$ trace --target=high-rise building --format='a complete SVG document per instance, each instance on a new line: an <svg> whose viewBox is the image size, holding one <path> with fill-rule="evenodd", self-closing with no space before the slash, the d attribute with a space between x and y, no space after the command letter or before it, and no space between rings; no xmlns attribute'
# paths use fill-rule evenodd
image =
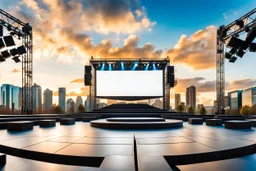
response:
<svg viewBox="0 0 256 171"><path fill-rule="evenodd" d="M75 110L77 113L79 105L83 105L83 100L81 96L77 96L76 101Z"/></svg>
<svg viewBox="0 0 256 171"><path fill-rule="evenodd" d="M163 103L160 99L156 99L154 103L151 105L153 106L160 109L163 109Z"/></svg>
<svg viewBox="0 0 256 171"><path fill-rule="evenodd" d="M65 113L66 110L66 104L65 106L66 100L66 88L59 88L59 93L58 91L59 95L59 105Z"/></svg>
<svg viewBox="0 0 256 171"><path fill-rule="evenodd" d="M21 88L16 86L12 86L12 104L13 110L19 110L21 109L21 105L22 99L21 100L22 96L22 90Z"/></svg>
<svg viewBox="0 0 256 171"><path fill-rule="evenodd" d="M242 90L237 90L235 91L229 92L228 95L228 104L227 106L231 109L240 109L242 106Z"/></svg>
<svg viewBox="0 0 256 171"><path fill-rule="evenodd" d="M74 108L75 110L75 103L73 99L71 98L67 100L67 113L74 113L75 112Z"/></svg>
<svg viewBox="0 0 256 171"><path fill-rule="evenodd" d="M253 88L249 88L243 91L242 94L242 106L246 106L245 105L252 107L255 103L256 105L256 87L251 87Z"/></svg>
<svg viewBox="0 0 256 171"><path fill-rule="evenodd" d="M181 102L181 95L179 94L175 94L175 108L176 110L178 106Z"/></svg>
<svg viewBox="0 0 256 171"><path fill-rule="evenodd" d="M90 96L87 96L87 97L84 103L85 109L86 112L90 112Z"/></svg>
<svg viewBox="0 0 256 171"><path fill-rule="evenodd" d="M3 84L1 88L1 101L3 108L10 109L12 109L12 85L8 84Z"/></svg>
<svg viewBox="0 0 256 171"><path fill-rule="evenodd" d="M188 106L192 106L195 110L196 106L196 88L195 86L191 86L187 88L186 91L186 105Z"/></svg>
<svg viewBox="0 0 256 171"><path fill-rule="evenodd" d="M33 113L36 113L41 111L42 109L42 91L41 86L36 84L35 82L34 85L32 87L32 109Z"/></svg>
<svg viewBox="0 0 256 171"><path fill-rule="evenodd" d="M46 89L43 94L43 98L44 104L43 102L44 108L44 110L48 112L50 112L50 111L52 107L53 96L53 92L51 90L47 89Z"/></svg>

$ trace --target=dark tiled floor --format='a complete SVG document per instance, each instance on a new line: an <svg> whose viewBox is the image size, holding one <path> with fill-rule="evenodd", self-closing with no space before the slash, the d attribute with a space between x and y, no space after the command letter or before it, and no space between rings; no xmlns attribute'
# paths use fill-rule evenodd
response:
<svg viewBox="0 0 256 171"><path fill-rule="evenodd" d="M4 170L87 170L97 171L102 170L111 170L116 169L129 171L134 170L133 138L136 137L137 147L137 151L140 170L168 170L172 169L166 165L163 155L179 155L210 152L254 144L256 140L256 133L255 128L248 130L234 130L224 129L224 126L213 127L202 125L190 125L184 122L184 127L180 128L160 130L128 130L124 131L118 130L108 130L93 128L87 123L77 121L75 125L67 126L60 125L57 123L56 127L48 128L41 128L38 126L34 126L34 130L17 133L11 133L5 130L0 130L0 144L17 148L42 152L68 155L83 156L101 156L106 157L99 168L92 168L69 166L47 163L7 156L7 165L2 168ZM236 169L241 169L245 168L256 169L249 162L256 161L256 157L253 155L244 157L220 161L180 166L177 166L183 171L197 170L201 171L202 169L209 170L215 167L221 171L230 167L235 163L234 166L238 165Z"/></svg>

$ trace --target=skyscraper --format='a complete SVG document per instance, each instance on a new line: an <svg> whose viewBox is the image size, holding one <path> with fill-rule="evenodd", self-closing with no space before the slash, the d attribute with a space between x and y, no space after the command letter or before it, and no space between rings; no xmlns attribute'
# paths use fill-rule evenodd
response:
<svg viewBox="0 0 256 171"><path fill-rule="evenodd" d="M81 96L77 96L76 101L75 110L77 113L79 105L83 105L83 100Z"/></svg>
<svg viewBox="0 0 256 171"><path fill-rule="evenodd" d="M12 107L12 85L7 84L3 84L1 88L1 102L3 107L7 109L11 109Z"/></svg>
<svg viewBox="0 0 256 171"><path fill-rule="evenodd" d="M21 93L22 95L22 90L21 88L16 86L12 86L12 99L13 109L16 110L20 110L21 108L21 100L22 96Z"/></svg>
<svg viewBox="0 0 256 171"><path fill-rule="evenodd" d="M87 97L84 103L86 112L89 112L90 110L90 96L87 96Z"/></svg>
<svg viewBox="0 0 256 171"><path fill-rule="evenodd" d="M43 94L43 100L44 98L43 102L44 101L43 105L44 103L44 110L48 112L50 112L52 105L53 96L53 92L51 90L47 89L46 89Z"/></svg>
<svg viewBox="0 0 256 171"><path fill-rule="evenodd" d="M41 111L42 107L42 91L41 86L36 84L35 82L34 85L32 87L32 109L33 113L36 113Z"/></svg>
<svg viewBox="0 0 256 171"><path fill-rule="evenodd" d="M191 86L187 88L186 91L186 105L188 106L192 106L195 110L196 106L196 88L195 86Z"/></svg>
<svg viewBox="0 0 256 171"><path fill-rule="evenodd" d="M73 99L71 98L67 100L67 113L74 113L75 103Z"/></svg>
<svg viewBox="0 0 256 171"><path fill-rule="evenodd" d="M66 104L65 106L66 100L66 88L62 88L64 87L60 88L59 89L59 93L58 91L59 95L59 105L65 113L66 109Z"/></svg>
<svg viewBox="0 0 256 171"><path fill-rule="evenodd" d="M179 94L175 94L175 109L177 109L177 106L180 104L181 100L181 95Z"/></svg>

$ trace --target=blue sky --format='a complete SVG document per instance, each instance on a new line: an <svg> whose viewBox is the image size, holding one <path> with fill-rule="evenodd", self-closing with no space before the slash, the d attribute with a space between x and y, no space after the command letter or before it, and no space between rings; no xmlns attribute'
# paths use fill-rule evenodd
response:
<svg viewBox="0 0 256 171"><path fill-rule="evenodd" d="M63 1L59 0L54 1L48 0L0 0L0 7L21 19L31 23L34 27L34 82L40 84L44 89L49 88L55 90L59 87L65 86L71 95L86 95L86 91L83 87L83 82L69 83L75 80L83 78L83 65L88 63L88 59L92 55L99 57L141 57L138 55L143 55L147 57L163 57L170 54L174 59L173 64L176 68L176 76L178 80L182 79L176 88L172 92L172 98L174 93L182 93L182 100L185 100L184 95L185 87L193 84L198 86L198 103L204 103L210 106L215 98L214 86L215 74L213 48L210 44L215 41L213 35L214 29L219 26L228 24L256 7L256 1L250 0L197 0L193 1L189 0L181 0L177 1L169 0L135 0L121 1L110 0L106 1L100 0L91 1L87 0L67 0ZM256 77L253 71L256 60L254 53L247 53L243 59L239 59L235 64L231 64L226 61L226 81L231 85L228 89L241 88L246 88L246 86L254 86ZM7 83L17 85L21 85L21 64L15 64L10 60L0 65L0 84ZM195 45L198 40L208 43L209 49L200 49ZM196 37L199 30L204 33L202 37ZM75 37L78 35L86 35L82 40ZM185 49L191 48L196 51L191 53ZM157 50L162 50L161 54L154 52ZM12 74L3 74L7 71ZM209 58L209 62L203 61ZM11 72L16 69L19 72ZM205 88L208 84L213 85ZM50 39L55 43L51 44ZM181 57L185 52L185 57ZM200 66L196 63L202 63ZM26 16L30 14L30 18ZM150 46L146 46L148 42ZM166 53L169 49L170 53ZM242 84L244 79L246 82ZM200 77L204 79L197 79ZM195 81L190 82L191 79Z"/></svg>

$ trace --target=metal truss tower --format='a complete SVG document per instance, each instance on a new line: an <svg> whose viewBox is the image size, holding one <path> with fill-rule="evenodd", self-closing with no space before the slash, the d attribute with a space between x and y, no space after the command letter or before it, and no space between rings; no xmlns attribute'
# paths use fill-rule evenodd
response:
<svg viewBox="0 0 256 171"><path fill-rule="evenodd" d="M22 106L21 113L24 114L32 114L32 92L33 72L33 42L32 27L27 23L25 23L6 12L1 9L0 10L0 25L6 28L7 28L8 31L13 33L12 35L17 37L17 38L21 39L22 45L24 45L26 49L26 53L20 56L22 61Z"/></svg>
<svg viewBox="0 0 256 171"><path fill-rule="evenodd" d="M238 37L254 27L256 27L256 8L254 9L238 19L234 21L226 26L220 26L220 27L217 32L217 44L216 65L216 87L217 107L217 113L220 114L220 113L224 114L225 110L224 111L225 105L225 61L224 63L225 55L225 43L229 38L234 37ZM238 23L241 23L242 20L242 25Z"/></svg>

